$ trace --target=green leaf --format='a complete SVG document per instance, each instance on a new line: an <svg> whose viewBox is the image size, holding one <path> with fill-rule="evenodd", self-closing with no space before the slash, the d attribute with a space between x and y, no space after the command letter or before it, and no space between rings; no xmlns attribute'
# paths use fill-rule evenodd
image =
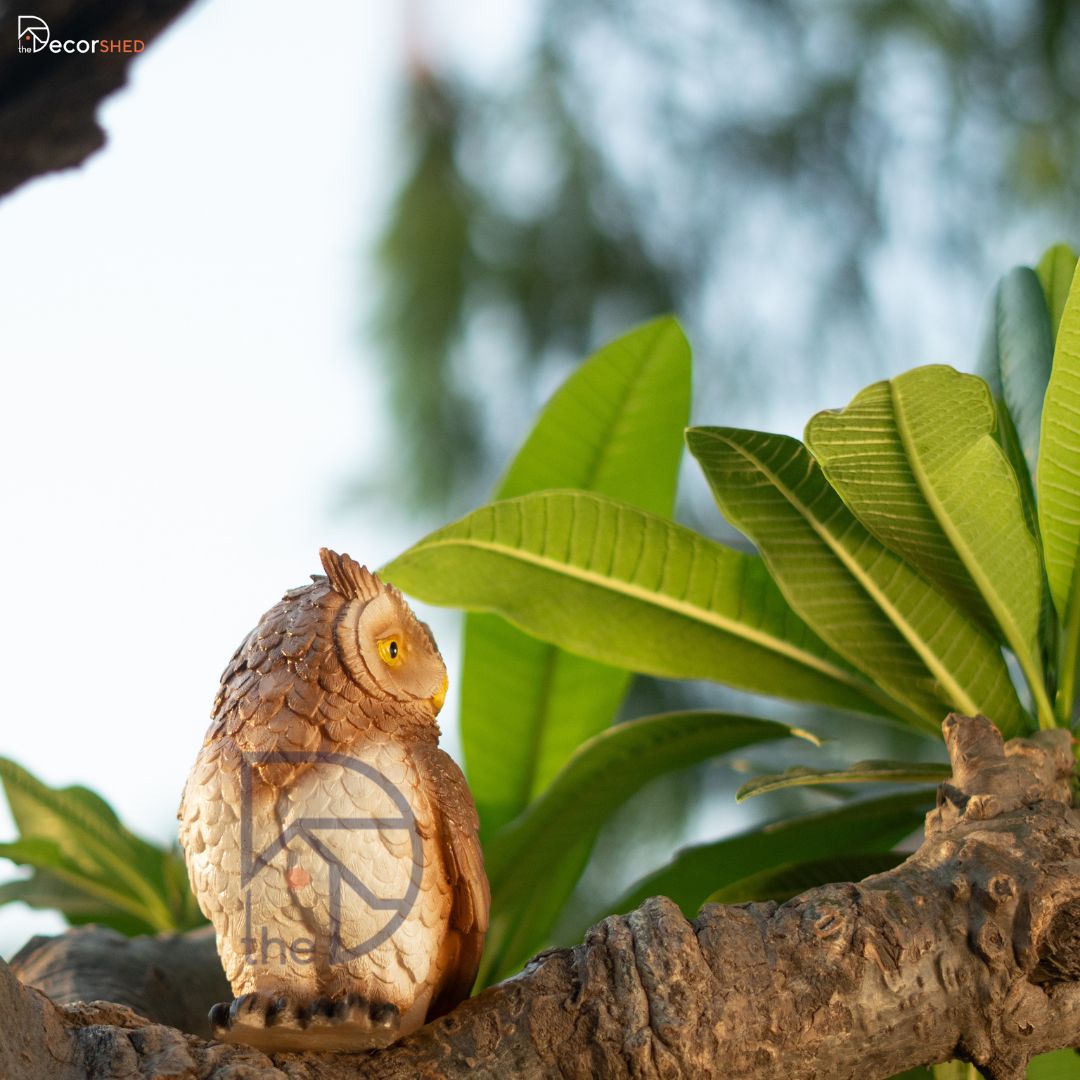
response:
<svg viewBox="0 0 1080 1080"><path fill-rule="evenodd" d="M12 902L22 902L36 909L61 911L70 922L73 917L107 915L112 909L100 899L42 870L36 870L30 878L6 881L0 884L0 905ZM145 928L141 920L134 920Z"/></svg>
<svg viewBox="0 0 1080 1080"><path fill-rule="evenodd" d="M1044 579L1038 546L1026 522L1018 478L994 436L998 413L986 383L976 376L961 374L944 365L920 367L886 382L879 382L860 392L844 410L819 413L808 424L806 440L829 481L861 522L881 541L978 620L1003 635L1023 669L1044 726L1053 727L1052 709L1045 690L1039 635ZM1036 282L1036 302L1044 308Z"/></svg>
<svg viewBox="0 0 1080 1080"><path fill-rule="evenodd" d="M823 858L838 854L858 854L887 851L921 826L927 811L933 807L933 795L919 789L846 804L841 807L799 817L776 821L719 841L683 848L670 862L636 884L609 908L584 916L579 934L611 911L622 912L633 910L651 895L666 895L679 905L687 917L693 917L707 897L715 891L747 876L795 861Z"/></svg>
<svg viewBox="0 0 1080 1080"><path fill-rule="evenodd" d="M1021 448L1017 434L1007 407L1001 399L995 399L998 426L996 435L1018 481L1025 522L1033 537L1040 537L1033 475ZM1042 572L1042 600L1039 634L1042 670L1055 672L1058 652L1058 626L1046 579L1045 566ZM1041 562L1042 543L1037 541Z"/></svg>
<svg viewBox="0 0 1080 1080"><path fill-rule="evenodd" d="M1027 1080L1076 1080L1080 1075L1080 1052L1073 1049L1065 1049L1037 1056L1029 1063L1027 1071Z"/></svg>
<svg viewBox="0 0 1080 1080"><path fill-rule="evenodd" d="M509 469L495 497L502 499L553 488L578 488L618 498L655 514L669 516L673 509L683 430L688 422L691 382L690 349L678 323L671 317L655 320L610 343L583 363L552 397ZM472 613L466 617L462 691L462 739L467 771L480 814L484 838L519 812L550 781L576 746L611 723L631 678L629 672L577 656L530 637L495 615Z"/></svg>
<svg viewBox="0 0 1080 1080"><path fill-rule="evenodd" d="M0 843L0 858L7 859L19 865L33 867L36 873L45 875L79 900L75 907L76 914L92 902L99 910L117 912L140 924L140 932L154 932L160 928L154 920L154 912L122 881L118 881L104 869L85 860L77 861L64 853L55 841L39 838L21 838L13 842ZM61 912L66 915L66 909L60 908Z"/></svg>
<svg viewBox="0 0 1080 1080"><path fill-rule="evenodd" d="M1022 727L1024 716L1002 656L994 641L896 554L885 547L852 515L804 446L793 438L729 428L694 428L687 435L690 448L703 467L722 513L755 542L790 604L825 641L896 699L905 703L924 728L937 733L944 715L951 710L989 715L1008 736Z"/></svg>
<svg viewBox="0 0 1080 1080"><path fill-rule="evenodd" d="M386 567L383 574L404 590L430 603L497 612L531 634L596 660L661 677L714 679L744 689L862 711L894 714L904 711L826 647L790 609L759 559L727 548L686 528L618 502L582 492L544 492L491 504L426 537Z"/></svg>
<svg viewBox="0 0 1080 1080"><path fill-rule="evenodd" d="M1038 521L1032 468L1024 455L1019 438L1005 402L1000 399L995 399L997 422L996 438L1010 464L1017 479L1020 491L1025 521L1032 536L1038 536Z"/></svg>
<svg viewBox="0 0 1080 1080"><path fill-rule="evenodd" d="M682 431L690 410L691 349L676 319L669 316L650 321L607 345L584 362L553 395L499 486L499 498L509 498L538 491L572 487L605 494L662 515L671 511L674 500L674 477L682 452Z"/></svg>
<svg viewBox="0 0 1080 1080"><path fill-rule="evenodd" d="M146 919L145 914L133 914L124 904L114 904L108 899L83 888L52 872L36 870L30 879L5 882L0 888L0 905L12 902L22 902L35 909L58 911L70 926L78 926L92 923L114 929L128 936L158 933L158 927Z"/></svg>
<svg viewBox="0 0 1080 1080"><path fill-rule="evenodd" d="M934 1080L980 1080L982 1073L972 1064L958 1060L947 1062L932 1066L931 1071Z"/></svg>
<svg viewBox="0 0 1080 1080"><path fill-rule="evenodd" d="M206 924L207 920L201 911L194 893L190 885L185 859L178 844L174 844L170 849L161 851L163 890L167 905L172 915L175 930L184 930L198 927Z"/></svg>
<svg viewBox="0 0 1080 1080"><path fill-rule="evenodd" d="M501 980L519 970L530 957L550 943L551 932L589 861L596 839L596 833L590 833L568 843L559 860L543 883L543 887L528 895L495 895L491 920L477 979L477 986L481 988Z"/></svg>
<svg viewBox="0 0 1080 1080"><path fill-rule="evenodd" d="M1063 626L1058 667L1059 684L1056 711L1060 723L1067 723L1073 710L1077 659L1080 648L1080 581L1076 572L1080 542L1080 274L1076 274L1060 321L1051 376L1044 405L1037 482L1039 520L1048 582L1054 605Z"/></svg>
<svg viewBox="0 0 1080 1080"><path fill-rule="evenodd" d="M1037 276L1045 296L1047 306L1049 311L1052 335L1055 340L1078 261L1077 255L1068 245L1058 244L1049 248L1043 255L1036 269Z"/></svg>
<svg viewBox="0 0 1080 1080"><path fill-rule="evenodd" d="M610 723L624 697L631 673L577 656L530 636L493 614L469 613L466 623L461 715L462 735L468 773L480 816L485 841L543 789L574 747Z"/></svg>
<svg viewBox="0 0 1080 1080"><path fill-rule="evenodd" d="M791 862L746 876L717 890L708 897L708 903L731 904L771 900L782 903L812 888L837 882L858 882L869 876L890 870L905 860L905 853L872 852L860 854L844 854L818 859Z"/></svg>
<svg viewBox="0 0 1080 1080"><path fill-rule="evenodd" d="M799 728L769 720L709 711L691 711L661 714L629 721L603 731L578 748L547 790L493 839L485 856L489 878L495 887L518 876L523 855L531 862L555 861L566 842L585 832L597 830L617 807L649 780L663 772L693 764L734 749L790 737L800 737L816 743L815 737Z"/></svg>
<svg viewBox="0 0 1080 1080"><path fill-rule="evenodd" d="M55 910L61 913L70 925L96 924L109 927L129 936L156 932L155 928L144 919L130 914L43 870L36 870L31 878L9 881L0 884L0 906L13 902L21 902L37 910Z"/></svg>
<svg viewBox="0 0 1080 1080"><path fill-rule="evenodd" d="M1079 274L1074 281L1060 325L1052 373L1047 391L1043 416L1042 447L1038 464L1037 483L1041 530L1045 546L1047 571L1052 596L1059 615L1064 616L1069 607L1080 539L1080 445L1080 278Z"/></svg>
<svg viewBox="0 0 1080 1080"><path fill-rule="evenodd" d="M80 786L57 789L50 788L10 760L0 758L0 776L22 843L42 840L54 844L62 863L48 867L64 875L79 873L100 884L107 881L110 895L125 896L132 905L126 910L143 912L148 922L157 930L174 929L175 921L162 894L162 867L160 850L126 830L106 802L94 793Z"/></svg>
<svg viewBox="0 0 1080 1080"><path fill-rule="evenodd" d="M1029 470L1033 470L1037 459L1042 407L1051 368L1054 336L1047 304L1039 278L1029 267L1015 267L1000 280L994 293L991 317L988 322L976 366L976 373L986 380L995 398L1004 401L1014 424Z"/></svg>
<svg viewBox="0 0 1080 1080"><path fill-rule="evenodd" d="M843 783L905 783L938 784L952 776L949 764L928 762L920 763L902 761L866 760L842 769L818 769L806 766L793 766L781 774L757 777L742 786L735 797L739 801L785 788Z"/></svg>
<svg viewBox="0 0 1080 1080"><path fill-rule="evenodd" d="M745 746L793 736L814 738L794 727L766 720L711 712L683 712L658 715L627 722L605 730L580 746L548 788L517 818L492 838L485 852L485 862L492 891L494 912L509 925L521 920L522 908L530 911L530 935L515 934L512 949L507 948L501 925L494 925L486 947L485 973L497 979L515 970L532 951L543 945L555 918L577 881L596 834L612 813L643 786L657 776Z"/></svg>

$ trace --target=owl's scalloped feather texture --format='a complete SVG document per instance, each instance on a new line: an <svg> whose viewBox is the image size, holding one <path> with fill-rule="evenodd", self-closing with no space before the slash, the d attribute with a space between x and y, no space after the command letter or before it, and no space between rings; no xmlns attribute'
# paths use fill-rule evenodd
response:
<svg viewBox="0 0 1080 1080"><path fill-rule="evenodd" d="M241 644L223 674L210 728L185 787L179 812L180 832L192 888L216 931L219 953L236 997L231 1006L215 1006L212 1017L218 1037L278 1049L354 1049L385 1044L452 1008L472 990L487 927L490 896L479 843L477 812L460 769L438 746L437 713L445 693L446 670L428 628L418 621L399 593L348 557L321 551L326 576L286 593Z"/></svg>

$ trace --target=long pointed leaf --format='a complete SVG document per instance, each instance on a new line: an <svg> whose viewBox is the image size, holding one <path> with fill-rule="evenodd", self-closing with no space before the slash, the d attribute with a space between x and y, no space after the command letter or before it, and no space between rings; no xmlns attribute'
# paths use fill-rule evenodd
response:
<svg viewBox="0 0 1080 1080"><path fill-rule="evenodd" d="M993 632L997 629L991 610L938 521L920 486L912 451L905 442L904 391L900 378L873 384L857 394L845 408L817 413L806 426L805 440L829 482L863 525L883 544L906 559L920 573L959 603L969 615Z"/></svg>
<svg viewBox="0 0 1080 1080"><path fill-rule="evenodd" d="M699 428L688 431L688 444L704 469L722 513L755 542L791 604L830 645L918 715L924 728L938 732L944 714L952 710L989 715L1007 735L1014 733L1023 725L1023 713L1001 654L993 640L898 556L876 540L846 507L803 444L789 437L728 428Z"/></svg>
<svg viewBox="0 0 1080 1080"><path fill-rule="evenodd" d="M736 794L737 801L779 790L796 787L845 783L903 783L938 784L952 776L949 764L931 762L923 763L899 761L867 760L844 768L834 769L818 769L806 766L794 766L780 774L758 777L744 784Z"/></svg>
<svg viewBox="0 0 1080 1080"><path fill-rule="evenodd" d="M690 401L690 349L678 323L671 317L655 320L614 341L584 362L565 382L546 405L495 496L501 500L546 489L567 488L596 491L660 515L671 515ZM632 677L628 671L588 660L531 637L494 615L470 612L465 620L462 686L462 737L466 766L485 838L524 808L530 799L545 787L577 745L610 723Z"/></svg>
<svg viewBox="0 0 1080 1080"><path fill-rule="evenodd" d="M499 485L499 498L509 498L544 490L570 487L599 492L662 515L672 509L674 494L672 476L682 455L682 435L675 441L670 427L684 428L690 405L691 349L676 319L670 316L653 320L618 338L590 357L566 380L544 408L533 429Z"/></svg>
<svg viewBox="0 0 1080 1080"><path fill-rule="evenodd" d="M1076 574L1080 544L1080 272L1074 277L1058 330L1053 367L1043 411L1041 443L1037 474L1038 511L1049 588L1059 618L1064 625L1058 669L1059 688L1056 712L1060 722L1068 722L1074 705L1076 671L1080 642L1080 575Z"/></svg>
<svg viewBox="0 0 1080 1080"><path fill-rule="evenodd" d="M995 398L1004 401L1015 426L1029 469L1034 469L1037 458L1042 406L1051 368L1054 338L1050 314L1040 280L1029 267L1015 267L1000 280L995 290L991 311L978 359L976 373L986 380Z"/></svg>
<svg viewBox="0 0 1080 1080"><path fill-rule="evenodd" d="M128 936L153 933L158 929L144 918L131 914L102 900L46 871L37 869L31 878L8 881L0 885L0 905L19 901L34 909L59 911L70 925L76 926L92 923L114 929Z"/></svg>
<svg viewBox="0 0 1080 1080"><path fill-rule="evenodd" d="M483 987L515 973L535 953L549 944L552 931L567 901L588 865L596 839L596 832L590 832L568 842L538 889L525 894L514 891L494 894L492 916L478 973L477 986Z"/></svg>
<svg viewBox="0 0 1080 1080"><path fill-rule="evenodd" d="M42 838L25 838L0 844L0 857L24 866L30 866L61 883L66 888L96 901L100 908L115 910L141 922L145 932L164 929L156 910L147 904L123 882L117 880L97 866L76 860L64 853L59 843Z"/></svg>
<svg viewBox="0 0 1080 1080"><path fill-rule="evenodd" d="M1080 1051L1073 1049L1064 1049L1037 1056L1028 1063L1027 1080L1075 1080L1080 1074Z"/></svg>
<svg viewBox="0 0 1080 1080"><path fill-rule="evenodd" d="M997 422L996 438L1013 470L1019 485L1025 521L1032 535L1038 536L1038 522L1033 474L1032 468L1026 458L1010 414L1003 399L995 399Z"/></svg>
<svg viewBox="0 0 1080 1080"><path fill-rule="evenodd" d="M1036 269L1037 275L1045 296L1050 316L1052 335L1056 340L1060 323L1078 261L1077 254L1067 244L1057 244L1048 249L1041 258Z"/></svg>
<svg viewBox="0 0 1080 1080"><path fill-rule="evenodd" d="M0 758L0 778L22 840L43 839L54 842L67 861L100 881L106 877L113 883L110 888L137 900L153 925L162 930L173 928L174 922L161 890L161 852L125 829L108 804L93 792L78 786L61 789L50 788L10 760Z"/></svg>
<svg viewBox="0 0 1080 1080"><path fill-rule="evenodd" d="M576 746L611 722L624 697L632 673L569 653L523 632L495 614L468 613L465 634L465 663L462 688L462 734L470 780L480 816L484 841L524 807L546 784Z"/></svg>
<svg viewBox="0 0 1080 1080"><path fill-rule="evenodd" d="M891 870L907 857L901 853L875 852L860 854L843 854L818 859L794 861L741 878L715 891L707 898L708 903L731 904L771 900L782 903L811 888L839 882L857 882L869 876Z"/></svg>
<svg viewBox="0 0 1080 1080"><path fill-rule="evenodd" d="M430 603L497 612L529 633L591 658L644 673L673 678L711 678L739 688L862 711L909 715L836 656L788 606L759 559L722 546L688 529L621 503L580 492L547 492L491 504L426 537L385 568L384 574L402 589Z"/></svg>
<svg viewBox="0 0 1080 1080"><path fill-rule="evenodd" d="M584 858L602 825L627 799L656 776L741 747L797 735L810 738L804 731L771 721L719 713L686 712L646 717L609 728L582 745L547 789L516 819L494 836L484 854L492 891L494 916L486 970L496 979L516 969L531 952L540 947L584 866ZM530 936L520 934L521 910L529 912ZM510 949L504 937L503 923L517 930Z"/></svg>
<svg viewBox="0 0 1080 1080"><path fill-rule="evenodd" d="M923 791L913 791L847 804L839 808L770 823L725 839L681 849L672 861L638 882L607 909L590 912L571 931L576 938L606 913L631 911L651 895L664 895L674 900L688 917L693 917L712 892L742 877L801 859L825 858L838 853L861 853L887 851L921 826L926 812L933 808L933 796Z"/></svg>
<svg viewBox="0 0 1080 1080"><path fill-rule="evenodd" d="M806 440L828 479L862 523L883 543L995 632L999 630L1017 657L1026 676L1043 726L1053 726L1052 710L1045 690L1039 635L1044 577L1038 546L1025 520L1019 481L994 436L997 412L986 382L943 365L921 367L862 390L844 410L819 413L808 423Z"/></svg>

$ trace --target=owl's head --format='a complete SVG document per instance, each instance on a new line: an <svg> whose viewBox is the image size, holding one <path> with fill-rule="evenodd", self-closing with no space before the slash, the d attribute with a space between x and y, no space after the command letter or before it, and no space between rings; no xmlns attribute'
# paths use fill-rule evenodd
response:
<svg viewBox="0 0 1080 1080"><path fill-rule="evenodd" d="M401 593L349 557L323 548L320 557L331 588L346 600L336 621L335 636L338 652L347 675L371 697L397 702L409 711L434 718L442 707L447 687L447 672L429 627L417 619Z"/></svg>

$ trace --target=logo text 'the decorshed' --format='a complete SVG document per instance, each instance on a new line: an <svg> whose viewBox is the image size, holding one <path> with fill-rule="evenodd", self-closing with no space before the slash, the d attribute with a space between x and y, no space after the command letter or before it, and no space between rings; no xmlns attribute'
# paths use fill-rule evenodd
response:
<svg viewBox="0 0 1080 1080"><path fill-rule="evenodd" d="M53 39L46 20L36 15L19 15L18 20L18 53L36 53L47 51L52 53L105 54L129 54L142 52L146 44L140 39Z"/></svg>

